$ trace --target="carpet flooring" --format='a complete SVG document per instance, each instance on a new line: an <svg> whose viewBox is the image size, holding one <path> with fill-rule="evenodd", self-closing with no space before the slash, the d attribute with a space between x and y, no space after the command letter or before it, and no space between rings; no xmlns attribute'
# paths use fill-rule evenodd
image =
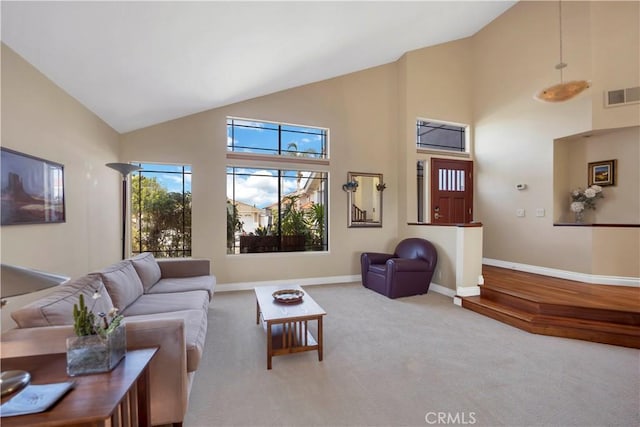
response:
<svg viewBox="0 0 640 427"><path fill-rule="evenodd" d="M451 299L437 293L392 300L353 283L304 288L328 313L324 321L324 360L319 363L316 351L275 357L272 371L266 370L266 333L255 322L255 299L253 291L216 293L209 311L209 326L204 355L196 375L184 424L188 427L223 426L417 426L440 425L513 426L640 426L640 350L569 339L531 334L453 305Z"/></svg>

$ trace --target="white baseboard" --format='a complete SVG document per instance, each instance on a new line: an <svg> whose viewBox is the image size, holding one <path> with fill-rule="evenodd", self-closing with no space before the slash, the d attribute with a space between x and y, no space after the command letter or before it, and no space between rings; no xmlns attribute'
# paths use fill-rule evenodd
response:
<svg viewBox="0 0 640 427"><path fill-rule="evenodd" d="M640 287L640 278L634 277L608 276L587 274L563 270L505 261L487 258L483 258L483 264L515 270L554 277L570 280L593 284L622 286L635 287Z"/></svg>
<svg viewBox="0 0 640 427"><path fill-rule="evenodd" d="M453 290L449 288L432 282L429 287L429 290L452 298L455 296L456 292Z"/></svg>
<svg viewBox="0 0 640 427"><path fill-rule="evenodd" d="M357 282L361 281L361 275L345 275L343 276L320 277L312 278L276 280L267 281L245 282L241 282L221 284L217 284L215 288L215 292L220 292L246 290L251 290L256 287L267 286L295 285L302 286L308 286L329 284L346 283Z"/></svg>
<svg viewBox="0 0 640 427"><path fill-rule="evenodd" d="M458 296L463 297L476 296L480 295L480 287L478 286L471 286L469 287L457 287L456 294Z"/></svg>
<svg viewBox="0 0 640 427"><path fill-rule="evenodd" d="M215 292L225 292L232 291L251 290L256 287L267 286L294 285L305 286L310 286L331 284L344 283L361 282L361 275L346 275L342 276L321 277L311 278L263 281L249 282L223 283L216 284ZM454 290L432 282L428 290L453 298L456 293Z"/></svg>

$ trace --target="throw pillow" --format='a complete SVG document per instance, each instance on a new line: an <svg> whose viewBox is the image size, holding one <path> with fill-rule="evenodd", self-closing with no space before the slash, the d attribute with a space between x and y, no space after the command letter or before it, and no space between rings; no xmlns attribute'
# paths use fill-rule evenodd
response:
<svg viewBox="0 0 640 427"><path fill-rule="evenodd" d="M114 306L122 312L140 296L143 294L143 286L141 280L132 264L129 260L124 260L110 266L99 272L103 282L112 300Z"/></svg>
<svg viewBox="0 0 640 427"><path fill-rule="evenodd" d="M145 293L161 279L161 271L159 266L152 253L146 252L131 258L131 262L140 278L142 283L143 287Z"/></svg>

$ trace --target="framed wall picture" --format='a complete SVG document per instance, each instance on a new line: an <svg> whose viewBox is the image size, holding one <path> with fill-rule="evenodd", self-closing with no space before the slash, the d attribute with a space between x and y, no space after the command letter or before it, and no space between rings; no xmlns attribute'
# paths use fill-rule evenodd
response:
<svg viewBox="0 0 640 427"><path fill-rule="evenodd" d="M588 163L588 183L590 187L592 185L607 186L615 185L615 171L616 159L610 160L594 162Z"/></svg>
<svg viewBox="0 0 640 427"><path fill-rule="evenodd" d="M64 183L63 165L5 148L1 148L0 152L1 162L1 225L56 223L65 222Z"/></svg>

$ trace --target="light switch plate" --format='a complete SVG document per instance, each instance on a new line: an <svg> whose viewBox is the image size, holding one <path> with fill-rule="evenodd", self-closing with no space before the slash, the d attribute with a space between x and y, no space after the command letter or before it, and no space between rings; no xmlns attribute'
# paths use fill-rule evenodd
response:
<svg viewBox="0 0 640 427"><path fill-rule="evenodd" d="M516 216L519 217L525 217L525 209L523 208L519 208L517 209L516 210Z"/></svg>
<svg viewBox="0 0 640 427"><path fill-rule="evenodd" d="M545 209L543 208L537 208L536 211L536 216L539 217L544 217L545 215Z"/></svg>

